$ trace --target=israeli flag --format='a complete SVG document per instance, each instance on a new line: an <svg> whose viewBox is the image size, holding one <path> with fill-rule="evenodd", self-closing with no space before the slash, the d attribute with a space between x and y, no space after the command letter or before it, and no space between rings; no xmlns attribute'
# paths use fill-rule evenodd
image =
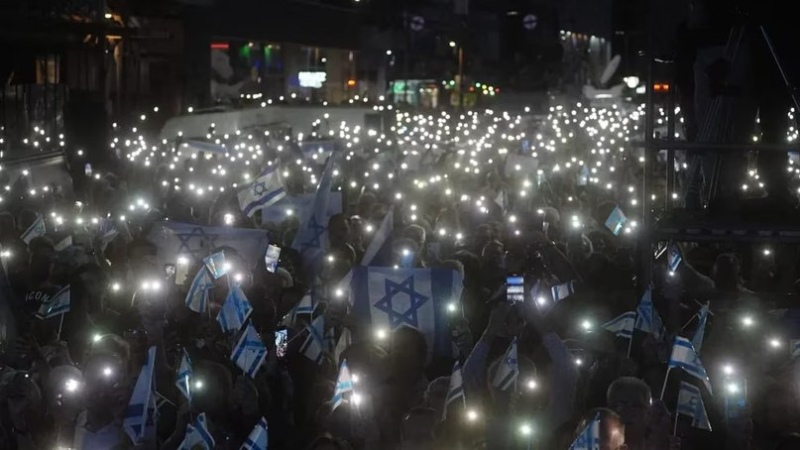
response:
<svg viewBox="0 0 800 450"><path fill-rule="evenodd" d="M205 257L219 247L229 247L233 248L249 268L254 268L262 261L269 244L268 232L262 230L228 227L205 227L194 224L183 223L171 221L162 221L155 223L147 238L159 248L158 257L160 264L175 264L179 257L186 257L194 264L200 264Z"/></svg>
<svg viewBox="0 0 800 450"><path fill-rule="evenodd" d="M425 336L428 347L434 354L452 356L451 335L449 329L449 318L446 310L448 303L460 300L463 287L463 281L460 275L451 269L439 268L392 268L357 266L352 269L350 283L349 295L355 316L367 324L371 324L373 330L380 329L392 331L404 326L410 327L418 330Z"/></svg>
<svg viewBox="0 0 800 450"><path fill-rule="evenodd" d="M252 325L248 324L245 328L240 338L231 355L231 360L242 370L252 378L254 378L267 356L267 348Z"/></svg>
<svg viewBox="0 0 800 450"><path fill-rule="evenodd" d="M234 330L239 330L243 325L252 312L253 309L245 294L238 283L230 289L224 304L218 313L217 320L221 327L223 332L228 332Z"/></svg>
<svg viewBox="0 0 800 450"><path fill-rule="evenodd" d="M186 350L183 350L181 359L178 371L177 371L175 384L178 389L186 399L191 401L191 393L190 384L193 373L191 360Z"/></svg>
<svg viewBox="0 0 800 450"><path fill-rule="evenodd" d="M341 365L335 388L334 395L332 401L333 402L332 411L334 410L343 403L344 395L348 392L353 392L353 387L352 378L346 362L344 360Z"/></svg>
<svg viewBox="0 0 800 450"><path fill-rule="evenodd" d="M600 450L600 419L598 413L587 425L586 427L571 445L570 450Z"/></svg>
<svg viewBox="0 0 800 450"><path fill-rule="evenodd" d="M794 359L800 357L800 339L796 339L798 340L792 340L790 341L791 353L791 358Z"/></svg>
<svg viewBox="0 0 800 450"><path fill-rule="evenodd" d="M376 257L390 240L388 239L392 236L394 221L394 207L392 206L384 218L380 226L374 235L367 248L361 261L361 265L368 266L372 264Z"/></svg>
<svg viewBox="0 0 800 450"><path fill-rule="evenodd" d="M20 237L26 244L30 244L31 241L37 237L44 236L46 233L46 229L45 222L43 216L38 215L36 219Z"/></svg>
<svg viewBox="0 0 800 450"><path fill-rule="evenodd" d="M288 216L295 216L301 219L309 214L313 207L314 200L316 196L314 192L309 194L291 195L287 195L270 207L261 210L261 216L262 224L271 222L276 223L283 222ZM330 193L329 197L328 208L326 212L326 224L328 219L334 215L342 213L342 193L337 191Z"/></svg>
<svg viewBox="0 0 800 450"><path fill-rule="evenodd" d="M292 309L290 320L292 325L296 324L297 315L302 314L313 314L316 307L315 297L311 291L308 291L301 299L299 303Z"/></svg>
<svg viewBox="0 0 800 450"><path fill-rule="evenodd" d="M675 368L680 368L703 382L710 393L713 391L707 374L701 361L691 343L688 339L676 335L674 342L672 352L668 363L668 367Z"/></svg>
<svg viewBox="0 0 800 450"><path fill-rule="evenodd" d="M335 362L336 360L337 364L341 361L341 356L344 351L352 345L352 336L350 331L348 328L344 327L334 350Z"/></svg>
<svg viewBox="0 0 800 450"><path fill-rule="evenodd" d="M454 365L444 406L442 420L445 420L447 416L447 412L449 405L460 398L466 409L466 402L465 391L463 385L463 377L460 363L457 361Z"/></svg>
<svg viewBox="0 0 800 450"><path fill-rule="evenodd" d="M633 332L636 319L636 312L630 311L624 313L616 318L604 324L602 327L608 331L614 333L616 336L631 339L633 335Z"/></svg>
<svg viewBox="0 0 800 450"><path fill-rule="evenodd" d="M280 177L277 166L268 167L258 178L238 193L239 204L243 214L250 217L258 210L270 207L286 196L286 192Z"/></svg>
<svg viewBox="0 0 800 450"><path fill-rule="evenodd" d="M71 304L70 295L70 286L68 285L62 288L51 298L41 304L36 315L39 319L48 319L69 312Z"/></svg>
<svg viewBox="0 0 800 450"><path fill-rule="evenodd" d="M653 304L652 299L651 287L648 287L643 295L637 308L635 325L635 329L654 334L656 339L660 340L666 335L666 331L658 313Z"/></svg>
<svg viewBox="0 0 800 450"><path fill-rule="evenodd" d="M225 263L225 256L223 251L220 251L203 258L203 262L206 267L215 279L218 279L223 276L227 274L227 267Z"/></svg>
<svg viewBox="0 0 800 450"><path fill-rule="evenodd" d="M568 297L574 293L574 281L568 281L570 282L560 284L555 286L551 286L551 293L554 303L556 303Z"/></svg>
<svg viewBox="0 0 800 450"><path fill-rule="evenodd" d="M125 412L123 423L123 428L134 444L139 444L144 440L145 434L145 428L148 423L151 410L151 406L154 402L153 394L155 358L156 356L156 347L154 346L149 348L146 361L144 365L141 369L127 408Z"/></svg>
<svg viewBox="0 0 800 450"><path fill-rule="evenodd" d="M502 360L498 366L491 385L502 391L506 391L513 385L515 385L519 374L518 357L517 342L515 338L509 346Z"/></svg>
<svg viewBox="0 0 800 450"><path fill-rule="evenodd" d="M303 217L300 228L295 237L292 247L300 253L305 267L310 269L316 263L327 249L328 241L327 224L327 212L333 176L333 155L327 162L319 184L316 193L313 205L307 216Z"/></svg>
<svg viewBox="0 0 800 450"><path fill-rule="evenodd" d="M607 228L617 237L623 229L628 219L619 207L615 207L609 215L605 223L606 228Z"/></svg>
<svg viewBox="0 0 800 450"><path fill-rule="evenodd" d="M208 308L208 292L214 285L214 281L205 267L201 267L195 277L191 284L185 300L185 305L193 311L200 313L206 312Z"/></svg>
<svg viewBox="0 0 800 450"><path fill-rule="evenodd" d="M675 272L678 268L682 260L680 249L674 242L670 242L668 246L667 253L667 258L668 268L670 272Z"/></svg>
<svg viewBox="0 0 800 450"><path fill-rule="evenodd" d="M703 402L700 389L689 383L681 381L680 389L677 403L676 414L682 414L692 418L692 426L703 430L712 431L712 430Z"/></svg>
<svg viewBox="0 0 800 450"><path fill-rule="evenodd" d="M308 335L300 349L300 352L309 359L318 364L322 363L322 358L325 346L324 337L324 316L320 315L312 321L312 323L305 328L308 330Z"/></svg>
<svg viewBox="0 0 800 450"><path fill-rule="evenodd" d="M184 439L180 445L178 450L196 450L200 449L207 450L214 450L215 446L215 441L208 429L207 425L207 421L205 413L200 413L192 424L187 425L187 430Z"/></svg>
<svg viewBox="0 0 800 450"><path fill-rule="evenodd" d="M268 424L266 419L262 417L251 432L239 450L268 450Z"/></svg>
<svg viewBox="0 0 800 450"><path fill-rule="evenodd" d="M692 338L692 344L694 348L699 354L702 344L709 311L709 306L707 304L702 306L701 310L699 312L698 326Z"/></svg>

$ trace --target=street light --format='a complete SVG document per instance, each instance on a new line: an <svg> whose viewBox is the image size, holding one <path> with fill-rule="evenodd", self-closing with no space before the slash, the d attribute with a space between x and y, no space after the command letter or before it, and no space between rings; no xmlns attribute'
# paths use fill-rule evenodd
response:
<svg viewBox="0 0 800 450"><path fill-rule="evenodd" d="M451 41L450 40L449 45L451 48L455 48L457 44L456 43L455 41Z"/></svg>

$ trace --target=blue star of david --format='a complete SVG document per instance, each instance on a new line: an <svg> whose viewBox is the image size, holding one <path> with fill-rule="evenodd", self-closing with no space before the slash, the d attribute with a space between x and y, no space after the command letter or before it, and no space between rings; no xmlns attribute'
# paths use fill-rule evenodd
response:
<svg viewBox="0 0 800 450"><path fill-rule="evenodd" d="M326 230L326 227L319 224L316 219L316 215L312 215L308 223L307 227L312 234L308 240L301 244L301 249L312 248L321 248L321 238L324 234Z"/></svg>
<svg viewBox="0 0 800 450"><path fill-rule="evenodd" d="M253 186L253 196L256 197L260 197L264 195L268 190L266 185L265 183L260 181L256 181Z"/></svg>
<svg viewBox="0 0 800 450"><path fill-rule="evenodd" d="M193 227L189 233L175 233L180 242L178 253L183 254L189 254L197 261L206 256L210 250L216 247L216 241L220 235L207 233L202 227Z"/></svg>
<svg viewBox="0 0 800 450"><path fill-rule="evenodd" d="M415 328L419 328L417 312L429 299L415 291L414 286L414 277L410 276L400 283L396 283L388 278L385 279L385 296L373 305L377 309L387 314L389 319L392 330L396 329L403 324L407 324ZM409 301L408 309L404 312L399 312L395 310L391 300L399 293L404 293L408 295Z"/></svg>

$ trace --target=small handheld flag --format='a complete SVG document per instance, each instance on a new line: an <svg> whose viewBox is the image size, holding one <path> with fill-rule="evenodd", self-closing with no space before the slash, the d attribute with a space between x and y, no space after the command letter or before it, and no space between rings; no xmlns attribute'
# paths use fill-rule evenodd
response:
<svg viewBox="0 0 800 450"><path fill-rule="evenodd" d="M68 285L60 289L52 298L41 304L37 313L36 316L41 319L48 319L69 312L71 304L70 295L70 286Z"/></svg>
<svg viewBox="0 0 800 450"><path fill-rule="evenodd" d="M309 359L317 364L321 363L325 346L324 339L324 316L320 315L312 321L312 323L305 328L308 330L308 335L300 349L300 352Z"/></svg>
<svg viewBox="0 0 800 450"><path fill-rule="evenodd" d="M38 215L36 219L20 237L26 244L30 244L31 241L37 237L44 236L46 233L46 228L43 216Z"/></svg>
<svg viewBox="0 0 800 450"><path fill-rule="evenodd" d="M600 421L599 414L597 414L592 421L588 423L586 427L571 445L570 450L600 450Z"/></svg>
<svg viewBox="0 0 800 450"><path fill-rule="evenodd" d="M238 342L234 348L230 359L243 371L252 378L254 378L267 356L267 348L252 325L248 324L244 329Z"/></svg>
<svg viewBox="0 0 800 450"><path fill-rule="evenodd" d="M239 450L268 450L268 424L266 419L262 417L251 432Z"/></svg>
<svg viewBox="0 0 800 450"><path fill-rule="evenodd" d="M636 320L634 328L645 332L652 333L656 339L661 339L666 335L666 331L658 313L653 304L652 299L652 290L649 286L643 295L637 308Z"/></svg>
<svg viewBox="0 0 800 450"><path fill-rule="evenodd" d="M191 284L185 300L185 305L193 311L200 313L206 312L208 308L208 290L214 286L214 282L207 270L202 266L191 283Z"/></svg>
<svg viewBox="0 0 800 450"><path fill-rule="evenodd" d="M180 365L177 372L175 384L178 389L184 396L187 400L191 400L190 382L193 375L191 360L186 350L183 350Z"/></svg>
<svg viewBox="0 0 800 450"><path fill-rule="evenodd" d="M256 180L238 193L239 204L243 214L251 218L256 211L272 206L286 196L286 192L280 177L277 166L271 166L264 171Z"/></svg>
<svg viewBox="0 0 800 450"><path fill-rule="evenodd" d="M605 226L617 237L623 229L628 219L619 207L615 207L610 214L605 222Z"/></svg>
<svg viewBox="0 0 800 450"><path fill-rule="evenodd" d="M155 365L156 347L154 346L148 350L147 359L144 365L141 369L127 408L125 412L123 423L123 428L130 438L132 442L136 444L141 443L145 436L145 428L150 417L151 406L154 402L153 393L154 378L153 377Z"/></svg>
<svg viewBox="0 0 800 450"><path fill-rule="evenodd" d="M517 343L515 338L509 346L495 373L492 383L494 387L504 391L508 390L516 382L519 372L517 350Z"/></svg>
<svg viewBox="0 0 800 450"><path fill-rule="evenodd" d="M442 420L446 419L447 415L447 411L450 404L461 398L466 408L466 401L465 392L463 386L463 379L461 367L458 361L454 365L444 406Z"/></svg>
<svg viewBox="0 0 800 450"><path fill-rule="evenodd" d="M217 321L225 333L233 330L239 330L252 312L253 308L242 290L240 285L237 284L231 287L225 302L219 312L217 317Z"/></svg>
<svg viewBox="0 0 800 450"><path fill-rule="evenodd" d="M394 210L392 206L385 216L380 226L373 237L368 246L361 261L361 265L367 266L373 263L376 257L389 239L393 231L394 219Z"/></svg>
<svg viewBox="0 0 800 450"><path fill-rule="evenodd" d="M180 445L179 450L198 450L198 448L205 450L213 450L215 447L215 441L209 431L207 425L207 421L205 413L200 413L192 424L187 425L187 430L184 439Z"/></svg>
<svg viewBox="0 0 800 450"><path fill-rule="evenodd" d="M346 362L344 360L341 365L335 388L334 395L332 401L333 402L332 411L334 410L343 403L344 394L348 392L353 392L353 387L352 378Z"/></svg>
<svg viewBox="0 0 800 450"><path fill-rule="evenodd" d="M680 249L676 243L670 242L668 246L667 253L667 263L669 271L674 272L677 270L682 260Z"/></svg>
<svg viewBox="0 0 800 450"><path fill-rule="evenodd" d="M707 374L702 363L689 340L683 337L677 336L674 341L672 352L667 366L671 368L675 367L680 368L703 382L707 388L709 392L713 391Z"/></svg>
<svg viewBox="0 0 800 450"><path fill-rule="evenodd" d="M712 430L702 399L700 389L689 383L682 381L681 383L677 406L676 410L676 414L682 414L692 418L692 427L710 431Z"/></svg>
<svg viewBox="0 0 800 450"><path fill-rule="evenodd" d="M619 337L623 337L628 339L632 339L636 317L636 313L632 311L624 313L616 318L602 325L603 328Z"/></svg>
<svg viewBox="0 0 800 450"><path fill-rule="evenodd" d="M699 313L698 324L697 328L692 338L692 344L695 350L699 353L703 342L705 329L707 321L709 310L709 306L707 304L702 306Z"/></svg>
<svg viewBox="0 0 800 450"><path fill-rule="evenodd" d="M214 279L218 279L227 273L225 262L225 256L223 251L221 251L203 258L203 262L207 268L214 278Z"/></svg>

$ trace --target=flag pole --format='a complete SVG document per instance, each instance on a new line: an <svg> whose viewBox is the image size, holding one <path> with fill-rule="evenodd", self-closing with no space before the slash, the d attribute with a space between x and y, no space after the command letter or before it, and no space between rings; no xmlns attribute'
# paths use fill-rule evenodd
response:
<svg viewBox="0 0 800 450"><path fill-rule="evenodd" d="M676 409L675 416L673 430L673 436L676 436L677 434L677 426L679 413L678 413Z"/></svg>
<svg viewBox="0 0 800 450"><path fill-rule="evenodd" d="M64 319L64 317L66 313L62 313L60 316L59 327L58 326L57 337L57 341L60 341L60 337L62 330Z"/></svg>
<svg viewBox="0 0 800 450"><path fill-rule="evenodd" d="M664 381L660 395L660 400L664 400L663 399L667 385L668 377L671 370L671 367L668 367L667 372L666 372Z"/></svg>
<svg viewBox="0 0 800 450"><path fill-rule="evenodd" d="M629 339L629 343L627 351L627 358L630 359L631 355L632 346L634 335L634 333L632 332L630 337ZM634 326L634 330L632 331L635 331L635 327Z"/></svg>

